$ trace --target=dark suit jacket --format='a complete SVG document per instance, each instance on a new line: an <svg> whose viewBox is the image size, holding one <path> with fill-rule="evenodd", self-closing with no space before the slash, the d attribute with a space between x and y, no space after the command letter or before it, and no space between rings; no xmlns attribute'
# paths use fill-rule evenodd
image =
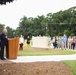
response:
<svg viewBox="0 0 76 75"><path fill-rule="evenodd" d="M1 33L0 36L1 46L6 46L8 41L8 39L7 39L5 34L3 33Z"/></svg>

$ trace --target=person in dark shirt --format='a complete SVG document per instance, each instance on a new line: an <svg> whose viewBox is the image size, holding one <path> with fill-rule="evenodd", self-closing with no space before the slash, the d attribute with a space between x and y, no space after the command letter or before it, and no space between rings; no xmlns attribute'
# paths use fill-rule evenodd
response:
<svg viewBox="0 0 76 75"><path fill-rule="evenodd" d="M58 42L57 37L55 37L54 48L58 48L58 47L57 40Z"/></svg>
<svg viewBox="0 0 76 75"><path fill-rule="evenodd" d="M71 43L71 47L74 51L75 47L75 38L73 36L73 39Z"/></svg>
<svg viewBox="0 0 76 75"><path fill-rule="evenodd" d="M27 47L31 46L30 45L30 37L28 35L27 40Z"/></svg>
<svg viewBox="0 0 76 75"><path fill-rule="evenodd" d="M6 60L4 57L4 47L7 46L8 39L7 38L6 34L7 30L5 29L3 29L1 34L0 35L0 43L1 41L0 46L0 56L1 60Z"/></svg>

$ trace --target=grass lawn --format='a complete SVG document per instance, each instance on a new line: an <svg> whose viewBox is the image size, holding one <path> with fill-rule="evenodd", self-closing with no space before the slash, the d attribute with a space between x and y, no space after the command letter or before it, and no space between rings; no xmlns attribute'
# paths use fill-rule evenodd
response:
<svg viewBox="0 0 76 75"><path fill-rule="evenodd" d="M60 61L62 62L68 66L69 66L73 74L74 75L76 75L76 60L67 60L65 61Z"/></svg>
<svg viewBox="0 0 76 75"><path fill-rule="evenodd" d="M56 50L58 49L54 50L56 49L48 50L50 49L46 50L32 50L29 48L26 49L26 48L23 50L19 50L18 53L19 56L33 56L46 55L63 55L76 54L76 51L66 50Z"/></svg>
<svg viewBox="0 0 76 75"><path fill-rule="evenodd" d="M33 56L46 55L63 55L76 54L76 51L66 50L62 50L52 49L48 50L50 49L45 50L39 49L40 50L33 49L31 50L30 46L28 49L26 42L26 41L25 39L24 46L24 50L23 51L21 50L18 51L18 55L23 56Z"/></svg>

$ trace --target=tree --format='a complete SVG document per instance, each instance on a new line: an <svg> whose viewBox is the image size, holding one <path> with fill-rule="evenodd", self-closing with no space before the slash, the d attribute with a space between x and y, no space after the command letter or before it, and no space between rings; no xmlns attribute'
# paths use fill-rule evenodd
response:
<svg viewBox="0 0 76 75"><path fill-rule="evenodd" d="M16 33L14 29L13 29L8 26L6 27L7 31L7 35L9 39L10 38L16 37Z"/></svg>
<svg viewBox="0 0 76 75"><path fill-rule="evenodd" d="M0 24L0 33L1 33L5 26L4 24Z"/></svg>
<svg viewBox="0 0 76 75"><path fill-rule="evenodd" d="M8 1L9 3L15 1L13 0L0 0L0 4L2 5L5 4L5 6Z"/></svg>
<svg viewBox="0 0 76 75"><path fill-rule="evenodd" d="M64 34L64 33L68 36L72 35L76 35L76 7L71 7L73 8L70 8L66 10L57 12L58 13L55 13L51 14L53 13L48 13L46 16L46 17L43 15L35 17L36 18L30 17L28 18L24 16L25 17L21 18L19 25L19 26L16 31L17 33L17 35L19 35L23 34L25 37L25 39L28 35L32 37L33 36L40 36L38 35L45 36L50 35L51 37L55 36L59 36Z"/></svg>

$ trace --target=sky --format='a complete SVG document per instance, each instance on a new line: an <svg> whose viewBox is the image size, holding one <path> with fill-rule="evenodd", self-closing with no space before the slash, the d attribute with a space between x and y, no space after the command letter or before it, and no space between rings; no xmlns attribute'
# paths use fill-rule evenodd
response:
<svg viewBox="0 0 76 75"><path fill-rule="evenodd" d="M68 8L76 6L76 0L16 0L10 3L5 4L7 5L0 5L0 22L1 24L5 24L5 26L8 26L14 29L16 29L19 25L20 19L24 17L22 16L25 16L29 18L30 17L37 17L39 14L39 16L44 15L46 16L48 13L55 13L61 10L63 11L64 10L68 9Z"/></svg>

